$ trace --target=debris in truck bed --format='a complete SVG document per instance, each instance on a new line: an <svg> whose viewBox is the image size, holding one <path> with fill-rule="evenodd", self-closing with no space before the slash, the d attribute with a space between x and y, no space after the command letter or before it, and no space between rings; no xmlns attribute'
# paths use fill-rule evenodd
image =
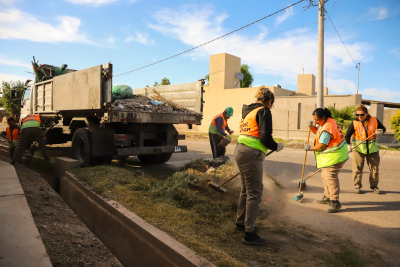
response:
<svg viewBox="0 0 400 267"><path fill-rule="evenodd" d="M120 99L113 102L111 106L111 110L128 111L140 112L157 113L164 113L186 115L196 115L194 116L200 115L196 112L177 105L171 106L170 102L162 101L165 103L156 105L152 104L152 99L148 97L141 95L132 95L130 99Z"/></svg>

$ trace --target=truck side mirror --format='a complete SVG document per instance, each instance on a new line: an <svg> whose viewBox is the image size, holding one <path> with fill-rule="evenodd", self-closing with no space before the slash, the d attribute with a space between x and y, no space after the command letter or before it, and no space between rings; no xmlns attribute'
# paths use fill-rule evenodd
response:
<svg viewBox="0 0 400 267"><path fill-rule="evenodd" d="M10 98L16 98L17 94L17 92L13 87L10 91Z"/></svg>

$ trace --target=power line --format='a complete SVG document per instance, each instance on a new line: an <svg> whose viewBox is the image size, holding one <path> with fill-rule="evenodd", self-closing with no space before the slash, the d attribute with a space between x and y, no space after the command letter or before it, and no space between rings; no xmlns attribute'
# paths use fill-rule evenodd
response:
<svg viewBox="0 0 400 267"><path fill-rule="evenodd" d="M325 12L327 15L329 19L332 24L332 25L337 33L344 46L348 52L354 63L357 68L357 65L347 47L343 41L335 26L332 21L328 13L325 10Z"/></svg>
<svg viewBox="0 0 400 267"><path fill-rule="evenodd" d="M142 69L159 63L178 56L198 48L215 41L220 39L231 34L241 30L252 25L272 16L283 11L296 5L306 0L301 0L299 1L271 14L253 22L235 30L216 38L195 47L182 52L172 56L164 59L133 70L120 74L113 76L115 77L123 75Z"/></svg>

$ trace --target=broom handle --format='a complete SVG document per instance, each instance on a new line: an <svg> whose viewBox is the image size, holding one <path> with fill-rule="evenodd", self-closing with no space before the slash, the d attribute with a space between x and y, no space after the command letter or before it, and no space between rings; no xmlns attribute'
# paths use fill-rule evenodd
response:
<svg viewBox="0 0 400 267"><path fill-rule="evenodd" d="M371 135L366 138L350 149L353 150L360 145L366 141L373 136L377 134L375 133Z"/></svg>
<svg viewBox="0 0 400 267"><path fill-rule="evenodd" d="M230 181L234 178L238 176L240 173L239 171L237 174L236 174L232 177L227 180L220 185L218 186L220 187ZM266 156L266 157L273 153L275 151L271 151L267 153Z"/></svg>
<svg viewBox="0 0 400 267"><path fill-rule="evenodd" d="M323 169L320 169L316 171L307 177L303 179L306 180L310 178L322 170Z"/></svg>
<svg viewBox="0 0 400 267"><path fill-rule="evenodd" d="M307 155L307 151L306 149L305 154L303 166L302 172L300 185L299 188L299 193L301 192L301 188L304 174L305 167ZM309 144L310 132L311 132L311 128L310 126L308 134L307 145Z"/></svg>

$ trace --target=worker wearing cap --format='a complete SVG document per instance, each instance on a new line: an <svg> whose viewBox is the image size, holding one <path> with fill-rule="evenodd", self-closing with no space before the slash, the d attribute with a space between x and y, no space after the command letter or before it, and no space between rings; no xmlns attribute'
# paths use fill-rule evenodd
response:
<svg viewBox="0 0 400 267"><path fill-rule="evenodd" d="M230 130L227 123L228 119L233 116L233 107L227 107L223 112L215 116L212 121L209 128L209 136L213 157L214 159L225 155L226 147L222 145L220 145L221 141L225 138L230 139L229 135L233 134L235 132ZM228 134L226 132L230 133Z"/></svg>
<svg viewBox="0 0 400 267"><path fill-rule="evenodd" d="M357 120L353 121L348 128L346 135L346 141L349 146L349 152L353 151L350 145L351 137L353 134L353 147L368 137L371 136L368 140L358 146L354 149L352 165L353 167L354 191L356 194L360 194L362 186L362 176L365 158L370 169L370 174L369 179L370 187L375 194L380 194L380 189L378 188L379 176L379 166L380 160L378 143L376 136L384 133L386 129L378 119L369 115L368 110L365 106L361 104L356 111Z"/></svg>
<svg viewBox="0 0 400 267"><path fill-rule="evenodd" d="M236 224L236 230L246 232L242 242L246 245L262 245L266 244L266 239L258 236L256 233L256 228L255 224L259 211L259 206L261 202L263 193L263 163L268 149L275 151L281 151L285 146L281 143L276 143L272 136L272 118L271 111L274 101L274 94L264 86L261 86L256 96L257 103L242 106L242 118L240 122L240 133L235 151L235 160L241 174L241 180L242 188L239 197Z"/></svg>
<svg viewBox="0 0 400 267"><path fill-rule="evenodd" d="M6 136L8 143L10 155L10 158L12 158L17 145L18 140L20 135L20 128L16 123L14 118L12 117L11 117L7 119L7 122L9 126L7 127L5 132L4 133L3 131L1 135Z"/></svg>
<svg viewBox="0 0 400 267"><path fill-rule="evenodd" d="M38 114L30 114L21 120L21 133L20 138L13 157L11 164L22 163L22 158L25 150L33 140L37 142L41 151L42 155L45 160L50 160L46 148L46 144L41 129L40 129L42 121L56 121L57 124L60 117L42 116Z"/></svg>

